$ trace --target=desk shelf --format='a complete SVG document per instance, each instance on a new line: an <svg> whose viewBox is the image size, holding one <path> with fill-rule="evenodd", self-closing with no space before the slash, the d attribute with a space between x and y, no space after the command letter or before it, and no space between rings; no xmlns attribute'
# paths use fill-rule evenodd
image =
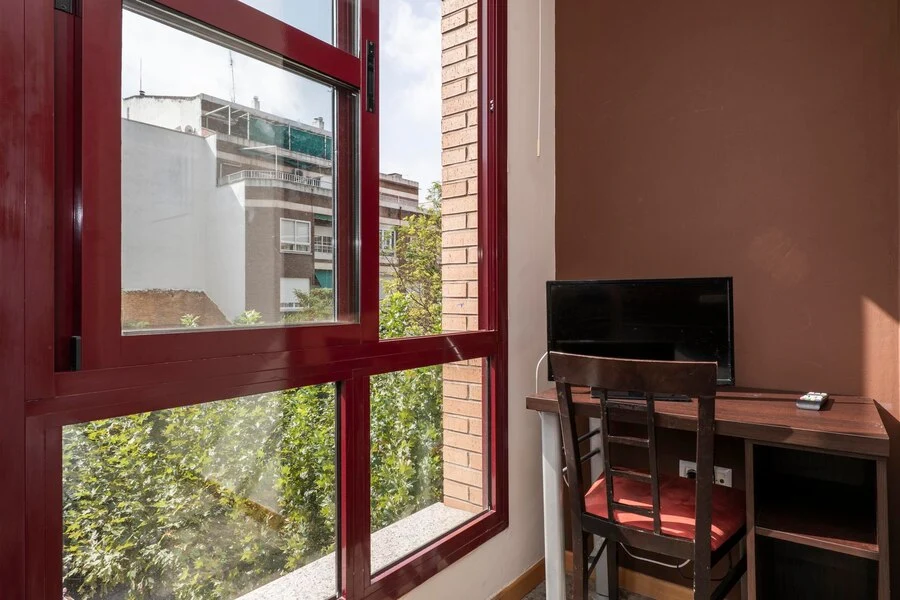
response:
<svg viewBox="0 0 900 600"><path fill-rule="evenodd" d="M886 555L879 543L879 488L876 460L747 442L752 481L748 499L748 523L752 523L754 555L755 588L751 598L803 599L886 598L886 588L878 582L886 563Z"/></svg>
<svg viewBox="0 0 900 600"><path fill-rule="evenodd" d="M757 505L756 534L763 536L872 560L879 561L879 550L875 520L874 497L865 500L872 505L869 510L858 510L860 496L869 496L868 490L862 491L855 486L848 486L802 478L794 481L777 483L773 486L784 491L784 496L776 500L772 498L761 498Z"/></svg>

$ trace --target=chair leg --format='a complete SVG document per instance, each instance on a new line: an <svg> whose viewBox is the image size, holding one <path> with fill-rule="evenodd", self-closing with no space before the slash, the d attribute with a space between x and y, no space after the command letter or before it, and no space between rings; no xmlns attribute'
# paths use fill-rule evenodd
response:
<svg viewBox="0 0 900 600"><path fill-rule="evenodd" d="M609 600L619 600L618 570L618 562L617 558L618 548L618 542L608 538L606 547L607 563L608 591L608 596Z"/></svg>
<svg viewBox="0 0 900 600"><path fill-rule="evenodd" d="M579 531L580 543L577 537L573 543L573 578L574 600L589 600L588 592L589 584L587 563L589 554L587 551L587 542L588 536Z"/></svg>
<svg viewBox="0 0 900 600"><path fill-rule="evenodd" d="M697 556L694 561L694 600L710 600L713 592L712 586L710 557L709 553L704 556Z"/></svg>

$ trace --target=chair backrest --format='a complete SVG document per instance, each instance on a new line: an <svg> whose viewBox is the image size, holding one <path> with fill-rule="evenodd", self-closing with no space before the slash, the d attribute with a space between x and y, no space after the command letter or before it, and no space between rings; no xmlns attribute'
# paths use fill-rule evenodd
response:
<svg viewBox="0 0 900 600"><path fill-rule="evenodd" d="M709 549L711 524L713 472L713 450L715 419L715 393L717 381L717 364L708 362L648 361L606 358L551 352L550 361L556 382L570 500L578 516L585 510L581 466L585 458L580 454L579 445L597 432L601 435L606 481L607 506L609 520L616 522L615 512L630 512L652 518L654 533L661 535L658 474L655 435L655 394L687 396L698 399L696 505L696 541ZM602 417L600 429L578 437L571 386L587 386L599 391ZM614 502L614 481L617 477L647 482L651 487L652 508L647 510ZM611 464L610 447L614 443L646 448L649 455L649 475L621 470ZM647 438L612 435L610 431L610 408L646 412ZM637 399L618 400L607 397L610 391L636 393L644 397Z"/></svg>

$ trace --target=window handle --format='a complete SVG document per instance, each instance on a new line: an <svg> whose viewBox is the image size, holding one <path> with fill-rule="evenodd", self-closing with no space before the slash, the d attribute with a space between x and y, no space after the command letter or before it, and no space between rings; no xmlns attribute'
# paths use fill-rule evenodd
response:
<svg viewBox="0 0 900 600"><path fill-rule="evenodd" d="M371 113L375 113L375 89L376 59L376 46L374 42L368 40L367 45L367 56L366 60L367 67L366 82L367 104L367 111Z"/></svg>

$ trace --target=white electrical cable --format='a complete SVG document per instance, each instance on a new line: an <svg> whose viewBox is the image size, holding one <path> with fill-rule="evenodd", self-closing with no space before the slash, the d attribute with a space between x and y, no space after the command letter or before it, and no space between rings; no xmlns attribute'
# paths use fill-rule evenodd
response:
<svg viewBox="0 0 900 600"><path fill-rule="evenodd" d="M538 72L537 83L538 87L537 102L537 139L536 143L537 149L536 156L541 158L541 138L542 116L542 91L543 71L542 67L543 49L543 0L538 1L539 14L538 25L539 29L538 36Z"/></svg>
<svg viewBox="0 0 900 600"><path fill-rule="evenodd" d="M539 393L541 390L539 381L540 367L544 360L548 356L549 352L545 352L541 357L538 362L535 369L535 393Z"/></svg>
<svg viewBox="0 0 900 600"><path fill-rule="evenodd" d="M653 564L664 567L672 569L678 569L684 567L692 561L690 559L686 560L682 563L678 565L674 565L666 563L643 557L636 556L630 552L626 546L620 544L620 547L631 557L636 560L647 562Z"/></svg>

